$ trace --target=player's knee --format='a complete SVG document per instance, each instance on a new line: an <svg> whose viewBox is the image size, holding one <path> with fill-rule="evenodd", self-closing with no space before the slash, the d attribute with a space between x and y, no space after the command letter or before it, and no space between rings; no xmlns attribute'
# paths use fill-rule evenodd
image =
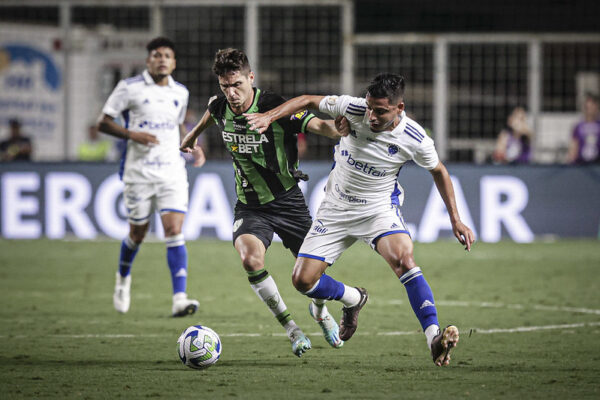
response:
<svg viewBox="0 0 600 400"><path fill-rule="evenodd" d="M294 269L292 275L292 283L295 288L299 291L303 293L308 291L313 288L315 284L318 280L318 275L317 277L310 274L300 268L297 263Z"/></svg>
<svg viewBox="0 0 600 400"><path fill-rule="evenodd" d="M181 233L181 227L167 225L163 227L165 236L168 237L178 235Z"/></svg>
<svg viewBox="0 0 600 400"><path fill-rule="evenodd" d="M264 267L264 262L263 257L259 254L255 252L244 252L246 253L240 254L240 256L244 269L248 271L255 271L260 269Z"/></svg>
<svg viewBox="0 0 600 400"><path fill-rule="evenodd" d="M399 277L413 268L417 266L416 265L412 251L406 251L404 252L399 252L394 254L391 260L390 264L395 273Z"/></svg>
<svg viewBox="0 0 600 400"><path fill-rule="evenodd" d="M133 242L139 245L144 240L146 233L146 231L141 229L135 229L130 231L130 237Z"/></svg>

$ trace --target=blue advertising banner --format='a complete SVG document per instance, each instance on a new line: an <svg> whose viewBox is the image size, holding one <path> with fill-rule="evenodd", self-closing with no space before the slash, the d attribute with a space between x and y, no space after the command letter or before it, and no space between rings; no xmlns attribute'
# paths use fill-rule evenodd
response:
<svg viewBox="0 0 600 400"><path fill-rule="evenodd" d="M519 242L527 242L546 237L598 237L600 225L600 166L583 167L561 166L481 166L459 164L447 166L452 177L461 219L475 231L479 241L492 242L507 239ZM105 236L121 239L129 231L122 195L122 183L117 176L117 164L70 163L15 163L0 165L0 236L7 239L30 239L43 237L59 239L69 236L87 239ZM225 240L231 239L232 211L236 200L232 167L230 162L209 162L200 169L189 167L190 196L189 209L184 228L185 239L192 240L201 237L215 237ZM451 237L452 233L447 213L430 175L426 170L411 164L403 168L398 180L406 192L402 211L414 240L429 243L441 237ZM301 169L310 176L309 181L301 184L313 216L321 201L324 187L331 164L326 162L304 162ZM153 224L153 233L162 238L162 230L157 216Z"/></svg>

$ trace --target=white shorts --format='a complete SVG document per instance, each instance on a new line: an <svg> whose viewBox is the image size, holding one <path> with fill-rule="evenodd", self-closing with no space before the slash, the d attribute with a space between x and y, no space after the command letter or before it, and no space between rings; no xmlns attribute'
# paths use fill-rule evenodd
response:
<svg viewBox="0 0 600 400"><path fill-rule="evenodd" d="M123 191L125 204L128 212L128 222L134 225L142 225L148 222L151 216L154 211L159 211L161 215L169 212L186 213L188 209L188 181L171 181L163 183L126 183Z"/></svg>
<svg viewBox="0 0 600 400"><path fill-rule="evenodd" d="M374 250L377 240L381 237L396 233L405 233L410 235L398 206L390 204L375 210L371 209L366 213L360 213L353 210L349 212L344 212L336 208L330 207L324 201L318 210L317 215L299 251L298 257L318 259L332 265L341 254L359 239L370 245Z"/></svg>

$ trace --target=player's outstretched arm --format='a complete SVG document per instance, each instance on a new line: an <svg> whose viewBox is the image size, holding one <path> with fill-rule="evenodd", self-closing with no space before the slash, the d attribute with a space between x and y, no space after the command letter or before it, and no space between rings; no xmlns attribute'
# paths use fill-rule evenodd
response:
<svg viewBox="0 0 600 400"><path fill-rule="evenodd" d="M342 117L344 119L346 118L342 116L338 116L335 121L333 120L323 120L317 117L313 118L308 122L307 127L308 131L323 136L333 139L338 139L349 134L349 125L341 122Z"/></svg>
<svg viewBox="0 0 600 400"><path fill-rule="evenodd" d="M106 114L102 114L99 119L97 124L97 128L99 131L119 138L131 140L144 145L153 145L159 143L158 139L153 135L149 133L141 131L131 131L118 124L114 120L114 118Z"/></svg>
<svg viewBox="0 0 600 400"><path fill-rule="evenodd" d="M475 240L474 234L470 228L464 224L460 219L456 204L455 196L453 186L448 172L441 160L434 169L430 170L437 188L446 206L451 222L454 234L460 243L464 245L466 250L470 252L471 246Z"/></svg>
<svg viewBox="0 0 600 400"><path fill-rule="evenodd" d="M272 122L283 117L289 116L305 109L318 109L320 101L322 100L324 96L308 95L303 95L291 99L280 105L264 113L243 114L246 118L250 126L250 129L263 133Z"/></svg>
<svg viewBox="0 0 600 400"><path fill-rule="evenodd" d="M197 139L202 132L209 127L215 123L209 111L207 109L201 119L198 123L183 139L180 146L180 151L187 153L194 153L196 147L196 143Z"/></svg>

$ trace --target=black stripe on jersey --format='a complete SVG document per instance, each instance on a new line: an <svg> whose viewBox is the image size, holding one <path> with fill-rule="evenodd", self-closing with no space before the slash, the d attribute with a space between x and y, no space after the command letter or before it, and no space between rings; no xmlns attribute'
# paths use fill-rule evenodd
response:
<svg viewBox="0 0 600 400"><path fill-rule="evenodd" d="M254 166L256 170L261 176L266 183L269 189L274 196L277 197L277 195L285 192L285 188L277 176L277 175L265 168L258 164L254 163Z"/></svg>
<svg viewBox="0 0 600 400"><path fill-rule="evenodd" d="M349 111L351 110L347 110L346 113L352 115L359 116L363 116L364 114L364 112L360 113L354 112Z"/></svg>
<svg viewBox="0 0 600 400"><path fill-rule="evenodd" d="M364 106L356 105L352 103L351 102L348 106L348 108L352 108L356 111L366 111L366 107Z"/></svg>
<svg viewBox="0 0 600 400"><path fill-rule="evenodd" d="M268 126L270 127L262 134L267 137L268 141L261 144L264 155L266 165L269 170L275 173L281 173L277 158L277 154L275 144L275 139L273 130L272 126Z"/></svg>
<svg viewBox="0 0 600 400"><path fill-rule="evenodd" d="M243 191L246 198L246 204L259 204L259 200L258 195L254 189L248 176L244 172L242 167L236 159L232 156L233 161L236 167L237 171L241 176L247 183L248 187L252 189L251 191Z"/></svg>

